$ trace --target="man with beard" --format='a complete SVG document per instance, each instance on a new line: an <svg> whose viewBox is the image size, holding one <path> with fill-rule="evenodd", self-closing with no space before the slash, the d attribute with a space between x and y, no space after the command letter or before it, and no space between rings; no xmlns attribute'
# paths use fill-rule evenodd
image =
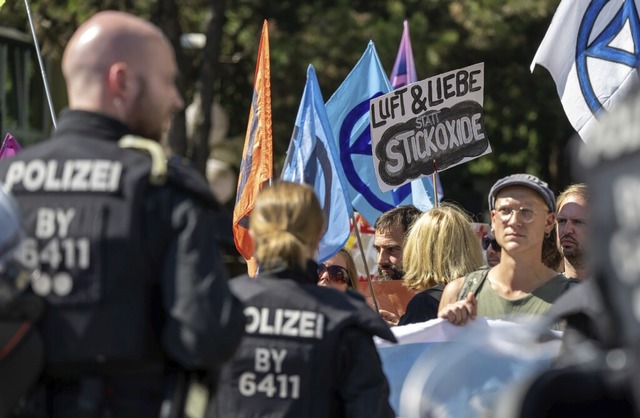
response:
<svg viewBox="0 0 640 418"><path fill-rule="evenodd" d="M404 240L407 233L412 224L418 219L422 212L414 206L406 205L394 208L382 214L376 221L374 225L375 232L374 241L374 246L378 255L378 271L380 280L402 280L404 275L402 264L403 248Z"/></svg>
<svg viewBox="0 0 640 418"><path fill-rule="evenodd" d="M579 183L568 186L558 197L557 202L558 211L557 216L557 242L558 248L562 254L563 258L565 276L581 280L587 279L590 275L585 262L584 256L586 243L588 238L588 230L589 216L587 207L589 196L587 185L583 183Z"/></svg>
<svg viewBox="0 0 640 418"><path fill-rule="evenodd" d="M159 28L135 16L115 11L97 12L74 33L64 51L62 63L70 107L61 114L53 137L0 162L0 178L21 204L27 237L20 256L34 272L30 289L44 300L46 310L39 326L45 343L45 370L41 385L28 403L24 416L79 417L158 417L161 410L169 416L183 416L179 409L191 371L209 375L213 382L221 365L233 355L244 330L243 306L229 291L226 272L218 252L219 207L204 178L187 164L168 159L158 141L184 103L176 87L177 65L171 44Z"/></svg>

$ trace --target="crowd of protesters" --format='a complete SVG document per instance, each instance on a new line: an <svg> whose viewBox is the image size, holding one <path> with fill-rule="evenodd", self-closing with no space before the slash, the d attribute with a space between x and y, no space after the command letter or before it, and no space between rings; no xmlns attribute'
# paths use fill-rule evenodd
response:
<svg viewBox="0 0 640 418"><path fill-rule="evenodd" d="M206 388L207 407L201 412L207 416L360 417L392 417L388 384L372 337L396 341L392 328L439 318L461 327L478 317L503 318L546 315L554 304L593 276L586 254L589 219L589 192L586 184L573 184L557 195L542 179L521 172L497 180L488 193L491 232L480 239L474 232L469 214L454 204L443 204L423 213L411 206L401 206L381 215L374 226L379 271L372 281L400 281L415 294L398 316L372 309L358 290L357 273L352 255L345 249L318 265L317 249L327 221L311 187L276 181L259 194L249 222L258 268L257 277L242 276L229 280L216 248L216 202L200 175L176 160L166 157L157 144L172 115L184 105L174 85L177 69L171 45L155 25L121 12L100 12L88 20L72 37L62 58L70 102L53 137L0 164L0 179L20 207L26 231L0 242L0 267L21 261L20 271L31 271L32 293L45 305L32 307L33 299L22 298L11 315L0 305L7 319L36 325L44 346L44 372L16 406L16 416L180 416L195 383ZM35 184L36 160L53 173L60 167L70 173L84 165L97 172L87 183L43 182ZM24 240L41 264L31 266L16 258L15 240Z"/></svg>

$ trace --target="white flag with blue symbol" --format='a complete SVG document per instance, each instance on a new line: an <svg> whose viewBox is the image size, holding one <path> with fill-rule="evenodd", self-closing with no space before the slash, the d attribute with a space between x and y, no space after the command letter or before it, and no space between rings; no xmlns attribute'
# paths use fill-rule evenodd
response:
<svg viewBox="0 0 640 418"><path fill-rule="evenodd" d="M640 63L640 20L638 16L638 4L640 0L563 0L556 11L550 26L531 64L531 72L537 63L548 69L554 80L565 111L569 120L584 141L588 142L589 138L602 115L617 106L638 82L638 67Z"/></svg>

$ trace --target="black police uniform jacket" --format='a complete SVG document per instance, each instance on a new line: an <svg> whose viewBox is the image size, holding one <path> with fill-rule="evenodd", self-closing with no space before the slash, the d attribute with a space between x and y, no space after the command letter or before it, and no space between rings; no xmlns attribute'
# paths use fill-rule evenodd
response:
<svg viewBox="0 0 640 418"><path fill-rule="evenodd" d="M344 294L335 289L317 286L317 265L310 261L308 271L285 269L260 273L255 280L243 275L230 282L231 290L243 301L246 320L245 335L233 359L223 367L220 377L215 409L209 416L227 417L395 417L389 403L389 387L372 337L376 335L387 340L396 341L390 329L377 313L368 306L358 293Z"/></svg>
<svg viewBox="0 0 640 418"><path fill-rule="evenodd" d="M229 291L227 274L218 254L216 239L216 203L203 178L192 169L164 158L166 180L151 184L152 165L163 162L151 158L148 152L120 147L118 141L130 132L126 126L111 118L92 112L67 110L62 115L52 138L20 152L16 156L0 162L0 178L16 197L22 209L28 235L21 256L25 263L40 270L32 280L32 290L46 300L47 309L41 326L46 348L46 370L51 376L79 377L92 373L111 376L156 374L173 361L185 368L214 369L231 356L241 338L244 319L240 303Z"/></svg>

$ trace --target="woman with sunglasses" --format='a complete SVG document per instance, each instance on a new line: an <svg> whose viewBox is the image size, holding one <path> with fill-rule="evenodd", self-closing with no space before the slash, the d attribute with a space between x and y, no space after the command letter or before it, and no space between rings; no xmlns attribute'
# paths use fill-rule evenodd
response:
<svg viewBox="0 0 640 418"><path fill-rule="evenodd" d="M344 292L348 289L357 290L357 279L358 275L354 260L348 250L342 248L332 257L324 262L319 264L318 269L318 285L323 286L332 287Z"/></svg>
<svg viewBox="0 0 640 418"><path fill-rule="evenodd" d="M220 374L217 397L208 416L229 417L385 417L396 416L389 404L389 388L373 338L374 335L395 342L394 335L378 314L368 307L364 300L326 287L318 286L318 266L315 261L324 226L324 214L312 188L303 184L279 182L262 190L258 195L249 224L259 271L255 280L246 275L230 280L230 288L243 303L246 323L243 339L232 360L225 364Z"/></svg>
<svg viewBox="0 0 640 418"><path fill-rule="evenodd" d="M424 213L411 227L406 238L403 253L403 264L405 272L403 282L406 287L418 292L408 303L405 313L397 325L404 325L436 319L441 295L446 284L455 279L480 268L483 264L481 247L471 225L470 217L457 206L445 203Z"/></svg>

